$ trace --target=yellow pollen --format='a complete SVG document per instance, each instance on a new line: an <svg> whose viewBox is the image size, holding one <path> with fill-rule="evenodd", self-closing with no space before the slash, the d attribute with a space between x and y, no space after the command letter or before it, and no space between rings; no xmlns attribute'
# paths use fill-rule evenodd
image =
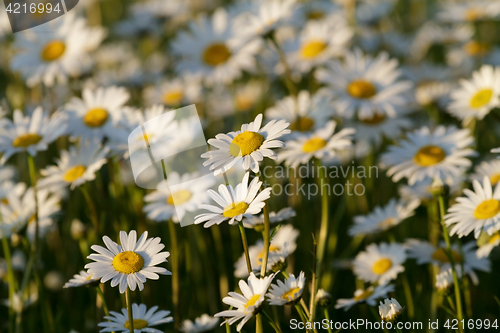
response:
<svg viewBox="0 0 500 333"><path fill-rule="evenodd" d="M386 118L384 114L376 113L375 112L371 118L368 118L360 119L360 123L361 122L368 125L376 125L384 121Z"/></svg>
<svg viewBox="0 0 500 333"><path fill-rule="evenodd" d="M83 119L84 123L89 127L95 128L96 127L100 127L104 125L108 119L108 113L105 109L101 108L95 108L90 110L89 110Z"/></svg>
<svg viewBox="0 0 500 333"><path fill-rule="evenodd" d="M295 288L289 290L282 295L282 298L291 302L292 301L296 300L296 295L300 292L300 288L299 287L295 287Z"/></svg>
<svg viewBox="0 0 500 333"><path fill-rule="evenodd" d="M321 138L311 138L305 142L302 148L303 151L307 153L311 153L316 151L326 146L327 142L327 141Z"/></svg>
<svg viewBox="0 0 500 333"><path fill-rule="evenodd" d="M138 253L131 251L124 251L115 256L112 262L114 269L119 272L125 274L130 274L135 273L139 271L143 268L144 264L144 260Z"/></svg>
<svg viewBox="0 0 500 333"><path fill-rule="evenodd" d="M9 200L6 198L2 198L0 201L2 203L6 205L10 204L9 203Z"/></svg>
<svg viewBox="0 0 500 333"><path fill-rule="evenodd" d="M311 11L306 14L307 19L314 20L322 19L324 17L324 13L320 11Z"/></svg>
<svg viewBox="0 0 500 333"><path fill-rule="evenodd" d="M484 201L475 208L474 214L475 218L480 219L488 219L500 213L500 201L496 199L490 199Z"/></svg>
<svg viewBox="0 0 500 333"><path fill-rule="evenodd" d="M28 224L32 224L34 221L35 223L36 215L34 214L29 218L28 223Z"/></svg>
<svg viewBox="0 0 500 333"><path fill-rule="evenodd" d="M500 236L497 232L497 234L495 234L492 236L491 237L488 241L489 244L492 244L500 240Z"/></svg>
<svg viewBox="0 0 500 333"><path fill-rule="evenodd" d="M232 218L241 214L245 213L249 206L246 202L241 202L237 204L234 203L229 205L224 209L223 216L226 217Z"/></svg>
<svg viewBox="0 0 500 333"><path fill-rule="evenodd" d="M290 126L290 129L294 131L298 131L305 132L310 130L314 125L314 120L308 117L300 117L299 119L294 121Z"/></svg>
<svg viewBox="0 0 500 333"><path fill-rule="evenodd" d="M495 174L490 177L490 181L492 185L496 185L500 180L500 173L496 173L498 174Z"/></svg>
<svg viewBox="0 0 500 333"><path fill-rule="evenodd" d="M13 140L12 146L16 148L20 148L18 147L24 148L28 147L28 146L36 144L41 141L42 137L40 135L36 134L24 134L17 137L17 138Z"/></svg>
<svg viewBox="0 0 500 333"><path fill-rule="evenodd" d="M376 90L375 86L371 83L365 80L354 80L349 84L347 88L347 92L353 97L363 99L367 99L372 97L376 94Z"/></svg>
<svg viewBox="0 0 500 333"><path fill-rule="evenodd" d="M381 228L388 228L392 226L396 221L397 220L393 217L390 217L380 222L378 225Z"/></svg>
<svg viewBox="0 0 500 333"><path fill-rule="evenodd" d="M188 201L189 201L192 196L191 192L187 190L181 190L179 191L174 193L170 196L168 197L167 202L168 204L173 205L179 205L183 204Z"/></svg>
<svg viewBox="0 0 500 333"><path fill-rule="evenodd" d="M140 319L133 319L133 322L134 330L142 329L147 327L148 326L148 322L146 320ZM130 323L128 319L125 323L125 328L130 329Z"/></svg>
<svg viewBox="0 0 500 333"><path fill-rule="evenodd" d="M254 100L243 95L242 95L235 97L235 105L237 110L240 111L244 111L248 110L252 108L254 104Z"/></svg>
<svg viewBox="0 0 500 333"><path fill-rule="evenodd" d="M255 305L259 300L261 295L259 294L255 295L253 295L247 302L245 305L245 310L247 310L247 308Z"/></svg>
<svg viewBox="0 0 500 333"><path fill-rule="evenodd" d="M41 52L41 57L44 61L49 62L54 61L58 59L65 53L66 47L65 42L58 40L57 40L47 43Z"/></svg>
<svg viewBox="0 0 500 333"><path fill-rule="evenodd" d="M367 299L369 297L374 293L374 289L370 288L371 289L364 290L362 294L359 295L354 297L355 301L359 301L357 302Z"/></svg>
<svg viewBox="0 0 500 333"><path fill-rule="evenodd" d="M311 59L316 57L320 54L326 49L327 45L327 44L321 41L312 41L307 43L301 47L301 54L303 58L307 59Z"/></svg>
<svg viewBox="0 0 500 333"><path fill-rule="evenodd" d="M491 46L488 44L475 41L468 41L463 47L464 51L470 56L484 56L491 50Z"/></svg>
<svg viewBox="0 0 500 333"><path fill-rule="evenodd" d="M479 91L471 98L470 102L470 106L473 108L478 108L482 107L488 103L489 103L494 92L490 89L483 89Z"/></svg>
<svg viewBox="0 0 500 333"><path fill-rule="evenodd" d="M72 167L65 173L65 174L63 178L64 181L69 182L73 182L82 176L86 170L86 167L82 165L77 165Z"/></svg>
<svg viewBox="0 0 500 333"><path fill-rule="evenodd" d="M431 257L435 260L444 263L449 263L450 261L447 254L446 250L442 248L438 248L432 255ZM452 250L452 256L454 263L458 263L462 261L462 258L459 253L454 250Z"/></svg>
<svg viewBox="0 0 500 333"><path fill-rule="evenodd" d="M229 152L233 157L242 156L246 156L259 149L264 141L264 137L260 134L256 132L248 131L240 134L235 137L231 142Z"/></svg>
<svg viewBox="0 0 500 333"><path fill-rule="evenodd" d="M229 50L225 44L221 43L214 43L206 48L203 54L203 61L207 64L212 66L216 66L226 62L230 58L231 54L230 50Z"/></svg>
<svg viewBox="0 0 500 333"><path fill-rule="evenodd" d="M179 90L175 91L172 91L164 93L163 97L163 101L165 105L179 105L181 102L183 98L183 92Z"/></svg>
<svg viewBox="0 0 500 333"><path fill-rule="evenodd" d="M478 9L474 8L470 8L465 11L465 20L469 21L473 21L478 20L484 17L484 12Z"/></svg>
<svg viewBox="0 0 500 333"><path fill-rule="evenodd" d="M379 275L383 274L389 270L392 266L392 262L390 259L386 258L381 258L383 259L380 259L373 265L372 270L375 274Z"/></svg>
<svg viewBox="0 0 500 333"><path fill-rule="evenodd" d="M281 248L277 246L273 245L270 245L269 249L269 253L276 252L280 250ZM260 263L263 259L264 253L264 250L262 250L257 257L257 259Z"/></svg>
<svg viewBox="0 0 500 333"><path fill-rule="evenodd" d="M430 146L425 146L419 149L419 150L415 155L413 159L415 163L421 166L425 167L434 165L442 161L446 156L445 152L442 148L432 145L428 145Z"/></svg>

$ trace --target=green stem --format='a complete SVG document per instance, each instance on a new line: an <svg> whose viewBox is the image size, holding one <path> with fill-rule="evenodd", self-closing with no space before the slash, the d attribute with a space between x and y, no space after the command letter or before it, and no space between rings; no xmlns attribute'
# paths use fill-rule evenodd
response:
<svg viewBox="0 0 500 333"><path fill-rule="evenodd" d="M301 319L305 326L307 327L308 320L305 315L302 308L297 304L295 304L295 307L297 311L298 312ZM310 330L307 330L307 332L310 332Z"/></svg>
<svg viewBox="0 0 500 333"><path fill-rule="evenodd" d="M2 240L3 250L7 265L9 284L8 282L9 294L9 332L12 333L15 325L12 325L14 318L13 300L15 292L15 280L13 268L11 259L11 255L7 237L3 237Z"/></svg>
<svg viewBox="0 0 500 333"><path fill-rule="evenodd" d="M264 213L264 229L263 233L264 245L264 251L262 259L261 272L261 277L264 277L266 275L268 258L269 253L270 241L270 226L269 211L268 204L266 203L263 209Z"/></svg>
<svg viewBox="0 0 500 333"><path fill-rule="evenodd" d="M249 275L252 271L252 268L249 253L248 249L248 245L245 228L244 229L243 222L239 221L238 224L242 240L242 242L246 259L247 267Z"/></svg>
<svg viewBox="0 0 500 333"><path fill-rule="evenodd" d="M96 209L94 204L88 192L85 188L83 184L80 188L83 194L91 213L90 215L95 231L96 234L99 233L99 218L98 220Z"/></svg>
<svg viewBox="0 0 500 333"><path fill-rule="evenodd" d="M330 325L330 319L327 307L324 308L324 315L326 320L327 318L328 323L328 327L327 329L329 333L333 333L332 332Z"/></svg>
<svg viewBox="0 0 500 333"><path fill-rule="evenodd" d="M406 272L404 275L403 273L403 279L402 279L404 291L405 296L408 310L408 315L411 320L414 316L414 306L412 294L410 285L407 274Z"/></svg>
<svg viewBox="0 0 500 333"><path fill-rule="evenodd" d="M263 326L262 317L260 313L259 312L256 316L256 333L263 333Z"/></svg>
<svg viewBox="0 0 500 333"><path fill-rule="evenodd" d="M281 329L278 326L273 320L266 312L262 310L261 312L266 319L267 319L268 323L272 326L276 333L282 333Z"/></svg>
<svg viewBox="0 0 500 333"><path fill-rule="evenodd" d="M317 258L318 262L317 267L317 274L319 278L321 276L322 264L323 262L328 239L329 217L329 207L328 202L329 200L327 186L326 171L319 159L315 159L319 170L318 181L321 193L321 205L322 209L321 222L320 230L318 240L318 247Z"/></svg>
<svg viewBox="0 0 500 333"><path fill-rule="evenodd" d="M101 300L104 312L106 316L109 316L109 312L105 298L103 293L100 287L101 286L97 286L96 288L95 286L97 293Z"/></svg>
<svg viewBox="0 0 500 333"><path fill-rule="evenodd" d="M270 33L269 37L271 41L274 45L275 46L281 62L283 66L284 70L284 72L285 84L291 95L296 96L297 94L297 90L294 83L293 84L292 73L290 67L287 61L286 56L278 42L276 38L275 33Z"/></svg>
<svg viewBox="0 0 500 333"><path fill-rule="evenodd" d="M34 192L35 204L35 212L33 216L34 217L35 229L35 237L32 252L33 250L33 255L35 255L35 260L36 258L36 254L38 249L39 235L38 211L38 203L36 191L36 170L34 158L29 153L28 156L28 161L29 169L31 184L33 188Z"/></svg>
<svg viewBox="0 0 500 333"><path fill-rule="evenodd" d="M130 290L127 286L126 293L126 304L128 313L128 317L129 329L130 333L134 333L133 310L132 312L131 295L130 296L131 291Z"/></svg>
<svg viewBox="0 0 500 333"><path fill-rule="evenodd" d="M172 299L174 310L174 314L175 316L174 321L178 323L180 322L179 311L179 292L180 288L179 273L179 250L176 230L173 220L168 221L169 229L170 242L172 257Z"/></svg>
<svg viewBox="0 0 500 333"><path fill-rule="evenodd" d="M313 236L313 263L312 276L311 291L310 304L309 315L309 319L311 323L314 323L315 312L316 310L316 304L317 282L317 272L320 268L319 269L320 265L317 266L317 243L313 233L312 238Z"/></svg>

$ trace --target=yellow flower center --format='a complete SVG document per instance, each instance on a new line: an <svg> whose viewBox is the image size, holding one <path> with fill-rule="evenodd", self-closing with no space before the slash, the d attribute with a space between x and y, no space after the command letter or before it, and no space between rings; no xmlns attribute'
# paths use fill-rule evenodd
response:
<svg viewBox="0 0 500 333"><path fill-rule="evenodd" d="M311 20L315 20L322 19L324 17L324 13L320 11L311 11L306 14L307 19Z"/></svg>
<svg viewBox="0 0 500 333"><path fill-rule="evenodd" d="M16 148L22 147L23 148L36 144L41 141L42 137L40 135L36 134L26 134L18 136L16 139L13 140L12 146Z"/></svg>
<svg viewBox="0 0 500 333"><path fill-rule="evenodd" d="M119 272L125 274L130 274L138 272L142 269L144 265L144 261L142 257L137 253L132 251L124 251L115 256L112 262L114 269Z"/></svg>
<svg viewBox="0 0 500 333"><path fill-rule="evenodd" d="M490 177L490 181L492 185L496 185L500 180L500 173L496 173L498 174L495 174Z"/></svg>
<svg viewBox="0 0 500 333"><path fill-rule="evenodd" d="M280 250L281 248L277 246L273 245L270 245L269 249L269 253L276 252ZM264 250L262 250L257 257L257 259L260 263L263 259L264 253Z"/></svg>
<svg viewBox="0 0 500 333"><path fill-rule="evenodd" d="M76 180L82 176L86 170L86 167L82 165L77 165L72 167L64 174L63 180L70 183Z"/></svg>
<svg viewBox="0 0 500 333"><path fill-rule="evenodd" d="M148 322L146 320L142 319L133 319L133 322L134 330L146 328L148 326ZM130 329L130 323L128 319L124 324L125 328Z"/></svg>
<svg viewBox="0 0 500 333"><path fill-rule="evenodd" d="M65 53L66 47L65 43L62 41L57 40L47 43L41 52L41 57L44 61L49 62L54 61L58 59Z"/></svg>
<svg viewBox="0 0 500 333"><path fill-rule="evenodd" d="M442 148L432 145L428 145L430 146L425 146L419 149L419 150L415 155L413 159L415 163L421 166L425 167L434 165L442 161L446 156L445 152Z"/></svg>
<svg viewBox="0 0 500 333"><path fill-rule="evenodd" d="M167 202L168 204L172 205L177 204L175 205L179 205L183 204L191 199L192 195L192 193L188 190L181 190L179 191L174 193L170 196L168 197Z"/></svg>
<svg viewBox="0 0 500 333"><path fill-rule="evenodd" d="M249 206L246 202L241 202L237 204L233 203L224 208L223 216L226 217L232 218L241 214L245 213Z"/></svg>
<svg viewBox="0 0 500 333"><path fill-rule="evenodd" d="M327 142L327 141L321 138L311 138L305 142L302 148L303 151L307 153L311 153L316 151L326 146Z"/></svg>
<svg viewBox="0 0 500 333"><path fill-rule="evenodd" d="M482 107L488 103L489 103L494 92L490 89L483 89L479 91L471 98L470 102L470 106L473 108L478 108Z"/></svg>
<svg viewBox="0 0 500 333"><path fill-rule="evenodd" d="M291 130L305 132L310 130L314 125L314 120L308 117L301 117L298 119L291 123L290 128Z"/></svg>
<svg viewBox="0 0 500 333"><path fill-rule="evenodd" d="M347 88L347 92L353 97L363 99L367 99L372 97L376 94L376 90L375 86L371 83L365 80L354 80L349 84Z"/></svg>
<svg viewBox="0 0 500 333"><path fill-rule="evenodd" d="M449 263L450 261L447 254L447 250L446 250L442 248L438 248L432 255L431 257L435 260L444 263ZM452 250L452 256L454 263L458 263L462 261L462 258L459 253L454 250Z"/></svg>
<svg viewBox="0 0 500 333"><path fill-rule="evenodd" d="M384 121L386 118L384 114L376 113L375 112L371 118L366 118L360 119L361 122L368 125L376 125Z"/></svg>
<svg viewBox="0 0 500 333"><path fill-rule="evenodd" d="M179 105L181 102L183 98L183 92L179 90L175 91L172 91L164 93L163 97L163 101L165 105Z"/></svg>
<svg viewBox="0 0 500 333"><path fill-rule="evenodd" d="M498 234L494 234L488 241L489 244L492 244L500 240L500 235L497 233Z"/></svg>
<svg viewBox="0 0 500 333"><path fill-rule="evenodd" d="M243 95L239 96L238 95L235 99L235 105L237 110L240 111L244 111L248 110L252 108L254 104L254 100Z"/></svg>
<svg viewBox="0 0 500 333"><path fill-rule="evenodd" d="M383 258L374 263L372 270L375 274L380 275L381 275L388 271L392 266L392 262L390 259L386 258Z"/></svg>
<svg viewBox="0 0 500 333"><path fill-rule="evenodd" d="M490 199L484 201L475 208L474 214L475 218L480 219L487 219L493 217L499 213L500 211L500 201L496 199Z"/></svg>
<svg viewBox="0 0 500 333"><path fill-rule="evenodd" d="M326 49L327 45L327 44L322 41L312 41L307 43L301 47L301 54L303 58L307 59L311 59L316 57L320 54Z"/></svg>
<svg viewBox="0 0 500 333"><path fill-rule="evenodd" d="M259 294L255 295L253 295L247 302L245 305L245 310L247 310L247 308L255 305L259 300L261 295Z"/></svg>
<svg viewBox="0 0 500 333"><path fill-rule="evenodd" d="M295 287L295 288L289 290L282 295L282 298L291 302L292 300L293 302L296 298L296 295L300 292L300 288L299 287Z"/></svg>
<svg viewBox="0 0 500 333"><path fill-rule="evenodd" d="M354 300L358 302L366 299L371 296L374 292L374 289L370 288L371 289L364 290L363 293L354 297Z"/></svg>
<svg viewBox="0 0 500 333"><path fill-rule="evenodd" d="M9 200L6 198L2 198L0 201L2 203L6 205L10 204L9 203Z"/></svg>
<svg viewBox="0 0 500 333"><path fill-rule="evenodd" d="M382 221L378 224L379 227L384 229L387 228L391 227L396 221L397 220L393 217L390 217Z"/></svg>
<svg viewBox="0 0 500 333"><path fill-rule="evenodd" d="M95 108L90 110L89 110L83 119L84 123L89 127L100 127L104 125L108 119L108 113L105 109L101 108Z"/></svg>
<svg viewBox="0 0 500 333"><path fill-rule="evenodd" d="M491 50L491 46L488 44L475 41L468 41L463 47L464 51L470 56L484 56Z"/></svg>
<svg viewBox="0 0 500 333"><path fill-rule="evenodd" d="M264 137L260 134L256 132L248 131L240 134L235 137L231 142L229 152L233 157L242 156L246 156L259 149L264 141Z"/></svg>
<svg viewBox="0 0 500 333"><path fill-rule="evenodd" d="M203 61L207 64L212 66L216 66L226 62L230 58L231 54L230 50L229 50L225 44L221 43L215 43L208 46L205 50L203 54Z"/></svg>
<svg viewBox="0 0 500 333"><path fill-rule="evenodd" d="M474 8L470 8L465 11L465 20L469 21L473 21L478 20L484 17L484 12L478 9Z"/></svg>

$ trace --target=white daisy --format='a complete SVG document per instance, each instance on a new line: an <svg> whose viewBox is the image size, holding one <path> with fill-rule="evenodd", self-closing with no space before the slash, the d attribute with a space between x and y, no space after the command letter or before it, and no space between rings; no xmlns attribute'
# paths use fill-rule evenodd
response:
<svg viewBox="0 0 500 333"><path fill-rule="evenodd" d="M154 306L148 310L145 304L138 305L134 303L132 306L132 315L133 319L134 333L139 333L143 332L150 333L161 333L164 331L150 327L173 322L173 318L169 317L170 311L161 310L157 312L158 306ZM121 314L110 310L110 316L104 316L109 321L102 322L97 325L104 328L99 331L101 332L130 332L130 326L127 308L123 308Z"/></svg>
<svg viewBox="0 0 500 333"><path fill-rule="evenodd" d="M500 14L500 3L488 0L467 0L469 1L449 2L443 3L442 10L438 14L438 18L443 21L452 23L471 22L497 18Z"/></svg>
<svg viewBox="0 0 500 333"><path fill-rule="evenodd" d="M35 213L35 197L33 188L27 188L26 183L17 183L12 189L6 197L1 200L0 205L0 238L6 237L10 237L12 234L20 232L32 218Z"/></svg>
<svg viewBox="0 0 500 333"><path fill-rule="evenodd" d="M494 68L488 65L483 65L479 70L473 73L471 81L465 80L460 81L461 87L451 93L451 102L448 108L449 113L462 120L465 125L473 119L482 119L493 109L500 106L500 68Z"/></svg>
<svg viewBox="0 0 500 333"><path fill-rule="evenodd" d="M447 127L439 125L433 130L426 126L411 132L407 134L407 139L401 141L399 145L395 146L390 146L387 152L382 155L381 163L384 168L388 168L387 175L392 177L394 183L405 177L408 178L408 184L412 185L426 177L433 179L439 178L445 182L449 182L453 177L457 177L462 174L464 168L471 166L471 161L466 157L475 156L475 150L467 148L473 144L474 140L468 129L458 129L452 126Z"/></svg>
<svg viewBox="0 0 500 333"><path fill-rule="evenodd" d="M345 57L345 62L333 61L327 64L326 68L316 70L316 78L321 82L327 84L335 98L335 104L340 115L350 119L357 113L360 119L372 118L375 113L382 113L390 117L397 116L397 109L403 107L407 103L408 99L405 95L413 85L408 81L397 81L401 73L397 68L399 62L395 59L389 59L388 53L381 53L376 59L364 54L357 48L354 53L346 52Z"/></svg>
<svg viewBox="0 0 500 333"><path fill-rule="evenodd" d="M492 250L500 245L500 233L496 233L491 236L487 236L486 238L476 251L476 254L478 258L484 258L489 256ZM482 234L485 235L487 234Z"/></svg>
<svg viewBox="0 0 500 333"><path fill-rule="evenodd" d="M338 299L335 308L338 309L342 308L346 311L350 309L354 305L360 303L366 302L370 306L375 306L377 299L382 298L386 298L390 292L394 292L394 286L392 283L387 285L380 285L375 287L371 286L366 289L357 289L354 294L354 297L349 299Z"/></svg>
<svg viewBox="0 0 500 333"><path fill-rule="evenodd" d="M451 267L446 269L441 269L439 273L436 276L435 281L435 287L441 292L447 292L454 284L454 280L452 271ZM461 267L457 265L456 270L457 278L461 279Z"/></svg>
<svg viewBox="0 0 500 333"><path fill-rule="evenodd" d="M396 279L397 275L405 270L404 266L402 265L406 259L405 249L400 244L394 243L380 243L379 245L375 244L371 244L367 246L366 251L360 252L356 257L353 263L353 268L354 272L359 279L369 282L377 282L382 285L387 283L391 280Z"/></svg>
<svg viewBox="0 0 500 333"><path fill-rule="evenodd" d="M381 300L379 307L379 313L381 317L382 320L386 322L390 322L394 321L400 316L404 309L398 302L396 299L392 298L390 299L385 299L383 303Z"/></svg>
<svg viewBox="0 0 500 333"><path fill-rule="evenodd" d="M257 176L248 185L249 177L249 172L247 172L240 183L233 189L232 185L220 185L218 189L219 194L213 190L208 190L209 195L219 206L204 204L200 205L199 208L208 210L211 213L204 213L196 216L194 224L197 224L205 222L204 227L207 228L215 224L219 224L227 220L230 225L234 224L241 221L244 215L248 216L259 213L265 205L265 201L270 197L271 188L267 188L258 193L262 183Z"/></svg>
<svg viewBox="0 0 500 333"><path fill-rule="evenodd" d="M324 127L319 129L312 133L297 135L295 139L286 142L286 148L282 149L278 154L278 162L285 161L285 165L295 168L301 164L305 164L314 157L320 159L328 160L333 158L337 155L338 151L352 146L352 135L356 131L351 128L345 128L334 134L336 126L336 121L329 121Z"/></svg>
<svg viewBox="0 0 500 333"><path fill-rule="evenodd" d="M199 81L189 76L186 76L181 78L176 78L171 80L167 80L148 87L144 91L144 98L149 105L162 104L166 105L168 107L177 107L183 105L189 105L199 101L200 98L201 88Z"/></svg>
<svg viewBox="0 0 500 333"><path fill-rule="evenodd" d="M70 288L75 287L86 286L93 283L97 283L98 284L99 279L94 278L93 275L83 270L82 270L78 273L80 274L76 274L62 287L65 288Z"/></svg>
<svg viewBox="0 0 500 333"><path fill-rule="evenodd" d="M305 282L305 274L302 270L297 278L292 274L283 282L278 280L277 284L272 284L269 291L266 296L268 297L270 305L276 305L281 306L295 303L300 299L304 290Z"/></svg>
<svg viewBox="0 0 500 333"><path fill-rule="evenodd" d="M56 226L54 219L55 215L59 214L61 210L60 199L59 195L50 192L46 190L36 190L37 202L37 213L38 235L40 238L44 238L46 234L55 228ZM26 232L27 237L30 241L34 241L36 234L35 214L29 219Z"/></svg>
<svg viewBox="0 0 500 333"><path fill-rule="evenodd" d="M355 224L351 226L348 232L350 236L364 235L384 231L397 225L406 219L414 215L416 209L420 204L420 200L414 200L410 202L407 202L403 200L397 200L393 198L389 202L385 207L376 206L372 212L367 215L363 215L355 216L354 219Z"/></svg>
<svg viewBox="0 0 500 333"><path fill-rule="evenodd" d="M210 331L215 329L219 323L221 319L212 317L207 314L203 314L195 319L194 322L190 320L183 320L180 330L185 333L200 333Z"/></svg>
<svg viewBox="0 0 500 333"><path fill-rule="evenodd" d="M415 86L415 99L419 105L424 106L435 104L442 107L448 100L448 96L450 91L454 85L450 82L452 78L451 77L449 68L424 62L418 66L414 66L406 69L404 74L410 79L411 79Z"/></svg>
<svg viewBox="0 0 500 333"><path fill-rule="evenodd" d="M500 160L492 160L488 161L484 161L482 162L474 168L474 173L470 177L471 181L475 179L479 181L483 180L485 176L488 177L492 186L496 186L500 179Z"/></svg>
<svg viewBox="0 0 500 333"><path fill-rule="evenodd" d="M258 114L254 121L248 124L243 124L240 131L232 132L216 135L215 139L209 139L207 143L218 149L204 153L200 157L209 159L203 163L204 167L210 165L210 170L214 170L214 175L217 175L228 170L239 161L243 159L243 166L245 170L251 169L256 174L259 170L259 163L265 156L276 160L277 154L270 149L284 147L284 143L276 139L291 132L287 128L290 124L284 120L272 120L261 128L262 120L262 114Z"/></svg>
<svg viewBox="0 0 500 333"><path fill-rule="evenodd" d="M326 307L330 305L332 298L331 294L320 288L317 292L315 298L315 299L319 306Z"/></svg>
<svg viewBox="0 0 500 333"><path fill-rule="evenodd" d="M269 220L271 224L272 224L284 221L296 216L296 212L290 207L286 207L277 212L273 211L269 213ZM244 227L256 229L256 231L262 231L264 224L264 213L259 216L253 215L250 217L243 217L243 223Z"/></svg>
<svg viewBox="0 0 500 333"><path fill-rule="evenodd" d="M308 21L318 21L327 20L334 15L340 12L341 13L343 12L343 8L329 0L312 0L314 1L303 2L297 7L290 22L290 23L299 28L303 27Z"/></svg>
<svg viewBox="0 0 500 333"><path fill-rule="evenodd" d="M416 200L426 201L433 200L434 196L432 191L433 179L428 177L427 177L422 180L415 182L413 185L401 184L398 189L399 194L402 199L407 201ZM463 171L460 176L450 179L444 182L443 183L449 187L449 191L450 195L454 195L462 191L462 185L466 180L466 179L463 173L466 171Z"/></svg>
<svg viewBox="0 0 500 333"><path fill-rule="evenodd" d="M66 125L64 117L60 113L56 113L51 116L44 112L41 107L37 107L30 116L24 116L20 110L15 110L13 114L13 121L7 120L3 121L2 131L0 134L0 150L3 154L0 160L0 164L4 164L12 155L21 152L26 151L32 156L36 156L37 152L47 150L49 144L64 134Z"/></svg>
<svg viewBox="0 0 500 333"><path fill-rule="evenodd" d="M473 180L473 185L474 191L465 188L463 192L467 197L460 197L456 199L457 203L452 206L448 209L448 213L445 217L445 222L447 226L451 226L450 235L456 234L460 237L467 236L474 230L474 236L477 240L482 230L491 236L500 229L500 187L497 183L493 191L489 177L484 176L482 186L478 180Z"/></svg>
<svg viewBox="0 0 500 333"><path fill-rule="evenodd" d="M230 326L241 319L241 320L236 329L239 333L245 324L254 314L256 314L265 299L265 295L275 275L276 274L272 274L263 278L257 278L252 272L247 281L241 280L239 282L239 286L242 293L230 292L228 297L224 297L222 301L226 304L231 306L237 309L223 311L214 315L214 317L219 317L228 318L220 325L222 326L227 322Z"/></svg>
<svg viewBox="0 0 500 333"><path fill-rule="evenodd" d="M108 249L98 245L94 245L90 248L99 253L90 254L87 258L96 261L85 265L88 273L93 275L96 279L100 278L101 283L111 280L111 286L114 287L119 284L119 289L120 293L124 293L128 286L133 292L137 285L142 291L147 278L155 280L159 278L158 274L171 275L169 271L164 268L155 266L166 261L170 254L169 252L160 252L164 247L159 237L147 239L147 231L143 233L138 241L136 230L131 230L128 236L125 231L120 231L120 238L121 246L111 240L108 236L104 236L103 240Z"/></svg>

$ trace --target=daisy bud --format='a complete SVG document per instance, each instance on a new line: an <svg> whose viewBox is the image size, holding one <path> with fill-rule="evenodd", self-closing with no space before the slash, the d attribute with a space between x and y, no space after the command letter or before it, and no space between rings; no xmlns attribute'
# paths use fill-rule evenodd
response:
<svg viewBox="0 0 500 333"><path fill-rule="evenodd" d="M326 307L330 305L332 300L332 298L331 294L330 294L323 289L319 289L317 292L316 297L316 301L320 307Z"/></svg>
<svg viewBox="0 0 500 333"><path fill-rule="evenodd" d="M393 298L389 299L385 299L383 303L381 300L379 307L379 313L383 321L390 322L395 321L399 315L403 312L404 308Z"/></svg>
<svg viewBox="0 0 500 333"><path fill-rule="evenodd" d="M71 224L70 231L71 235L73 239L78 240L84 237L85 235L86 228L84 224L78 219L74 219Z"/></svg>
<svg viewBox="0 0 500 333"><path fill-rule="evenodd" d="M435 285L439 292L440 292L444 294L448 294L454 285L453 273L450 267L446 270L442 271L436 275L436 281ZM457 277L461 278L461 267L457 265L456 266L456 271Z"/></svg>
<svg viewBox="0 0 500 333"><path fill-rule="evenodd" d="M443 182L440 178L436 178L432 183L430 189L430 193L434 196L447 196L449 193L449 186Z"/></svg>

